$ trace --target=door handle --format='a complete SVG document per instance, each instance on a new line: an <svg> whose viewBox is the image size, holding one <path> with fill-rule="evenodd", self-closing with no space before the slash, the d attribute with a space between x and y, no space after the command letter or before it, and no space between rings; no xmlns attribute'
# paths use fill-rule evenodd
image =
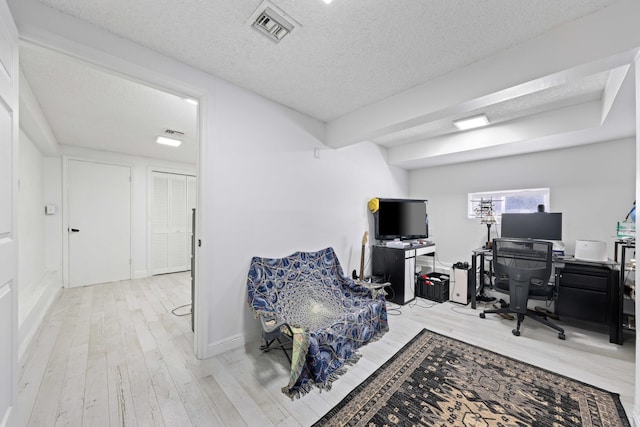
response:
<svg viewBox="0 0 640 427"><path fill-rule="evenodd" d="M73 233L76 233L80 231L79 229L74 228L70 228L69 231Z"/></svg>

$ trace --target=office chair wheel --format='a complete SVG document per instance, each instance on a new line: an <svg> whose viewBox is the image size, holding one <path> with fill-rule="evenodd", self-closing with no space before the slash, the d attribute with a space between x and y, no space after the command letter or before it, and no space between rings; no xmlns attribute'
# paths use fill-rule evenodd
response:
<svg viewBox="0 0 640 427"><path fill-rule="evenodd" d="M483 319L487 316L484 314L486 313L482 312L480 314L479 312L479 317Z"/></svg>
<svg viewBox="0 0 640 427"><path fill-rule="evenodd" d="M514 336L520 336L520 331L517 329L513 329L512 332Z"/></svg>
<svg viewBox="0 0 640 427"><path fill-rule="evenodd" d="M565 334L564 333L560 333L559 332L558 337L561 340L565 340L566 338Z"/></svg>

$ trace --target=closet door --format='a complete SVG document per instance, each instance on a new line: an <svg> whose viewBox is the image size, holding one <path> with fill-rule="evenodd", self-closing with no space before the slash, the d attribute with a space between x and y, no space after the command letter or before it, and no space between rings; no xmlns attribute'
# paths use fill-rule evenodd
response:
<svg viewBox="0 0 640 427"><path fill-rule="evenodd" d="M186 201L187 195L186 180L186 176L169 174L169 220L168 265L169 271L173 272L189 270L190 265L187 249L187 210Z"/></svg>
<svg viewBox="0 0 640 427"><path fill-rule="evenodd" d="M152 275L190 270L191 211L190 204L195 205L195 177L168 173L153 172L152 233Z"/></svg>
<svg viewBox="0 0 640 427"><path fill-rule="evenodd" d="M167 174L154 172L152 181L153 185L152 193L153 197L152 206L152 264L151 269L152 274L161 274L169 272L168 249L169 219L169 175Z"/></svg>

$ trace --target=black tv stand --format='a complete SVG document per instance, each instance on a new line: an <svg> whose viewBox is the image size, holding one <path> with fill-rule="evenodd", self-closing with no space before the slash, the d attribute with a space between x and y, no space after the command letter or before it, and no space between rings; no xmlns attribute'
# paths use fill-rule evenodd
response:
<svg viewBox="0 0 640 427"><path fill-rule="evenodd" d="M372 253L372 275L381 278L382 282L387 282L391 283L391 290L389 300L392 302L403 305L415 299L415 277L416 257L428 255L435 257L436 246L433 244L427 244L411 245L404 247L394 247L383 245L374 245Z"/></svg>

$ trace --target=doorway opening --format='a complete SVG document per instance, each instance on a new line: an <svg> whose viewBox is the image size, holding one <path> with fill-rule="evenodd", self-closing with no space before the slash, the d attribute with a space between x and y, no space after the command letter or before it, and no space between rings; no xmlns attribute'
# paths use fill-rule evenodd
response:
<svg viewBox="0 0 640 427"><path fill-rule="evenodd" d="M40 267L44 271L54 271L57 279L48 281L46 286L53 288L91 285L108 281L143 279L153 274L152 257L149 251L153 249L152 216L153 186L149 179L150 170L189 175L194 179L189 188L190 203L196 203L201 110L196 96L145 82L143 78L125 75L63 53L28 42L21 42L21 67L26 89L33 97L25 124L45 166L40 205L50 208L43 224L44 232L35 237L46 253ZM180 129L181 147L160 146L155 140L168 129ZM192 252L185 253L181 256L189 261ZM185 262L185 270L191 270L191 262Z"/></svg>

